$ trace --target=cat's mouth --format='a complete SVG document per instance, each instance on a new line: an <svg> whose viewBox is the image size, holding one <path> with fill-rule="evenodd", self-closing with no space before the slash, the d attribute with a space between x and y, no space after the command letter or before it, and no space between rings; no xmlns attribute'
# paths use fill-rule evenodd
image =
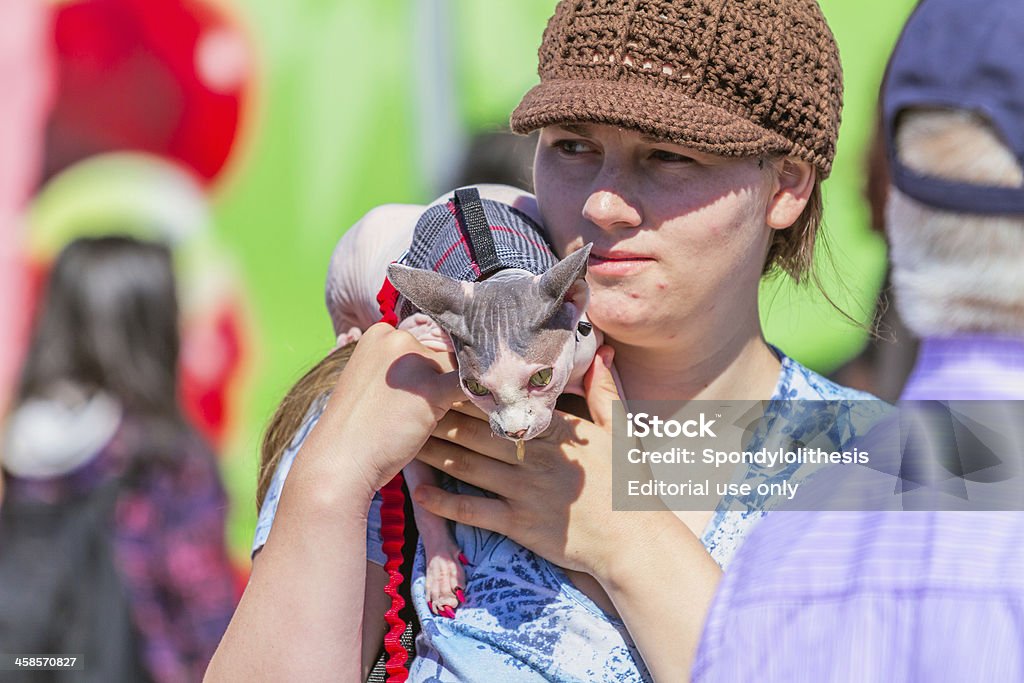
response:
<svg viewBox="0 0 1024 683"><path fill-rule="evenodd" d="M546 425L543 430L533 427L526 429L518 430L515 432L510 432L503 430L495 430L495 434L500 437L517 443L521 441L527 441L534 438L544 431L547 427Z"/></svg>
<svg viewBox="0 0 1024 683"><path fill-rule="evenodd" d="M528 441L538 436L546 430L550 423L550 416L542 423L536 420L523 426L516 425L519 428L506 428L506 425L501 424L492 416L490 423L491 429L495 436L511 441L514 443L521 441Z"/></svg>

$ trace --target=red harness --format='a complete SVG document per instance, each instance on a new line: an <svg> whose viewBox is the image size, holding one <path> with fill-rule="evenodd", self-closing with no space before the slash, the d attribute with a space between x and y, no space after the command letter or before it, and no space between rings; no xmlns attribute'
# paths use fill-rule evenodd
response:
<svg viewBox="0 0 1024 683"><path fill-rule="evenodd" d="M387 558L384 568L388 575L385 593L390 597L391 606L385 613L385 620L388 626L384 639L384 646L387 657L385 665L389 683L405 683L409 675L405 665L409 656L400 639L407 626L398 613L404 608L405 602L398 589L404 578L401 572L403 557L405 518L404 512L405 498L402 488L404 480L400 472L382 488L381 524L384 552ZM398 323L395 307L400 294L386 277L377 297L382 321L396 327Z"/></svg>

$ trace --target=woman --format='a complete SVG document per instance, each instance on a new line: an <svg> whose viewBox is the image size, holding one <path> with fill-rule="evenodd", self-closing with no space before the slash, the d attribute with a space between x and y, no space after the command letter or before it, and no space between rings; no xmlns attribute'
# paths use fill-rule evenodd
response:
<svg viewBox="0 0 1024 683"><path fill-rule="evenodd" d="M0 519L0 650L82 656L86 680L180 682L199 679L228 623L235 604L234 580L224 543L225 496L212 452L186 423L177 403L178 312L170 252L165 246L119 237L76 239L61 252L51 272L16 401L7 422L0 454L6 488Z"/></svg>
<svg viewBox="0 0 1024 683"><path fill-rule="evenodd" d="M374 328L362 339L283 485L272 530L254 565L251 583L211 670L213 680L270 669L282 676L359 677L358 651L375 650L381 636L380 567L352 553L364 535L371 492L413 455L460 480L452 492L423 486L414 494L421 505L456 522L455 535L469 562L465 601L454 620L432 614L424 603L421 577L415 574L412 593L422 628L412 680L679 680L688 670L717 577L759 512L727 513L725 501L714 513L610 512L611 400L696 399L762 400L871 398L834 385L773 349L762 339L756 293L761 276L778 268L798 278L807 273L821 212L820 185L831 169L839 123L841 76L835 43L814 0L769 1L609 3L559 2L540 49L540 83L511 116L517 133L541 128L534 171L538 210L559 256L594 241L587 279L591 287L590 318L607 340L587 378L588 420L559 413L549 435L529 442L526 464L516 465L513 445L491 437L480 416L445 410L458 396L443 359L428 356L402 333ZM838 446L854 435L854 421L845 414L828 434ZM817 421L790 406L789 420L798 432ZM369 558L380 554L373 541L379 525L370 514ZM410 415L398 435L388 415ZM476 486L497 495L481 498Z"/></svg>

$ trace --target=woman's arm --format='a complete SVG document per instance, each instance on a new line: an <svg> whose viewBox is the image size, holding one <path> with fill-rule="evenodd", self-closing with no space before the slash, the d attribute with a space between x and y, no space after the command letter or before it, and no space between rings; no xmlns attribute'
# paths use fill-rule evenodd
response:
<svg viewBox="0 0 1024 683"><path fill-rule="evenodd" d="M486 422L453 411L442 419L419 459L466 482L499 494L497 498L461 496L424 486L413 493L417 502L434 513L456 521L501 533L558 565L594 576L611 599L657 681L676 681L691 668L706 613L721 571L692 532L671 511L643 512L618 512L611 510L611 430L613 401L619 397L611 371L610 349L603 347L585 381L588 406L595 422L556 413L550 435L528 442L525 462L517 465L512 442L491 438Z"/></svg>
<svg viewBox="0 0 1024 683"><path fill-rule="evenodd" d="M235 681L249 676L261 680L358 680L362 669L362 636L367 567L365 548L368 512L373 493L391 479L416 453L453 401L463 397L456 377L440 366L410 334L377 324L366 331L340 378L322 417L302 446L285 484L271 533L253 568L247 589L207 672L206 681Z"/></svg>
<svg viewBox="0 0 1024 683"><path fill-rule="evenodd" d="M721 570L687 526L670 512L620 512L614 514L635 516L634 534L607 539L617 546L617 552L594 575L609 595L656 681L683 681L682 672L691 672L707 614L721 576Z"/></svg>
<svg viewBox="0 0 1024 683"><path fill-rule="evenodd" d="M360 673L361 632L366 565L365 551L366 521L369 500L358 485L329 484L331 472L323 472L319 482L311 468L301 468L297 460L284 489L272 531L253 568L247 588L206 674L207 681L260 680L357 680Z"/></svg>

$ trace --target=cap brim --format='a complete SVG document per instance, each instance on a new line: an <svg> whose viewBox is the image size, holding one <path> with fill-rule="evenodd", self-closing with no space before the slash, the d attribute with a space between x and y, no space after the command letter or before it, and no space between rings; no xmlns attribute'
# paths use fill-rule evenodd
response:
<svg viewBox="0 0 1024 683"><path fill-rule="evenodd" d="M725 109L697 101L679 93L634 82L616 82L592 80L548 80L534 87L526 94L511 115L510 124L513 131L523 134L553 124L590 122L613 125L631 129L703 152L725 156L753 156L770 152L791 153L795 145L785 138Z"/></svg>

